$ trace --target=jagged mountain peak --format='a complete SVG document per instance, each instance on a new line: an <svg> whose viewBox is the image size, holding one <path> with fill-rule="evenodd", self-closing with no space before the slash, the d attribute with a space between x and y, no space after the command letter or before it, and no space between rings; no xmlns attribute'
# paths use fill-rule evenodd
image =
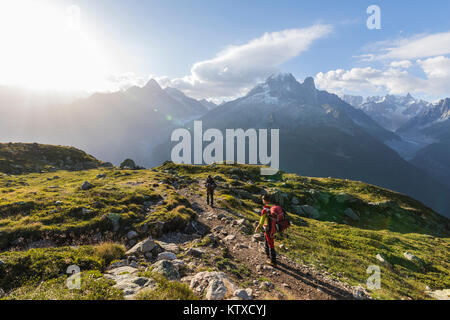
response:
<svg viewBox="0 0 450 320"><path fill-rule="evenodd" d="M303 83L303 87L304 86L311 89L316 89L314 78L310 77L309 77L305 78L305 79Z"/></svg>
<svg viewBox="0 0 450 320"><path fill-rule="evenodd" d="M151 89L162 90L161 86L159 84L156 80L152 79L151 79L146 83L147 84L143 87L147 89Z"/></svg>

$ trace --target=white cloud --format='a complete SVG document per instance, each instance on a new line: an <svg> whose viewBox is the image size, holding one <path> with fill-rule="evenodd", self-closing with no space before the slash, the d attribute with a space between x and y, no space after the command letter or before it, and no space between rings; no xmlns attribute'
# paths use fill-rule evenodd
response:
<svg viewBox="0 0 450 320"><path fill-rule="evenodd" d="M163 87L169 85L184 91L188 95L198 98L218 98L242 95L256 84L278 70L279 65L297 56L302 52L307 51L314 41L332 32L333 28L328 25L315 25L310 27L301 29L291 29L269 33L265 33L262 37L254 39L245 44L237 46L231 46L220 52L212 59L195 63L191 69L191 74L178 79L159 78L160 83Z"/></svg>
<svg viewBox="0 0 450 320"><path fill-rule="evenodd" d="M401 61L394 61L390 63L390 66L394 68L400 68L407 69L411 67L413 65L411 61L407 60L403 60Z"/></svg>
<svg viewBox="0 0 450 320"><path fill-rule="evenodd" d="M361 57L371 57L376 60L408 60L431 57L450 54L450 32L443 32L441 33L416 35L411 37L394 40L383 41L371 44L370 46L366 46L366 49L372 49L377 52L364 55Z"/></svg>
<svg viewBox="0 0 450 320"><path fill-rule="evenodd" d="M413 75L402 68L408 64L400 62L392 64L388 67L379 69L371 67L361 68L353 68L349 70L338 69L323 73L318 73L315 80L319 88L340 94L348 93L355 94L366 94L383 93L387 91L391 94L405 94L409 92L413 93L430 94L445 96L450 95L450 59L442 56L421 60L417 60L416 65L424 71L426 77L423 78Z"/></svg>

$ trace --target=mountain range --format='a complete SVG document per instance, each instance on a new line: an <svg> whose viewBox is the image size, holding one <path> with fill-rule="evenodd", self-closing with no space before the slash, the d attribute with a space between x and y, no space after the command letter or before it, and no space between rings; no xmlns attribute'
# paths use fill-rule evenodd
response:
<svg viewBox="0 0 450 320"><path fill-rule="evenodd" d="M68 103L55 103L47 106L29 107L14 104L14 100L0 101L0 135L3 141L35 142L75 146L102 160L117 164L126 158L133 158L138 165L153 166L170 159L170 134L176 127L192 128L192 120L202 119L204 129L211 128L225 129L230 128L280 128L280 161L281 169L309 176L346 178L374 184L413 196L439 212L448 215L450 187L448 183L449 143L448 99L432 104L414 98L410 95L403 97L392 96L363 98L347 96L343 98L316 88L313 78L306 78L302 84L290 74L275 74L256 86L244 96L217 106L205 100L196 100L173 88L162 88L155 80L151 80L143 87L135 86L123 91L108 93L99 93Z"/></svg>
<svg viewBox="0 0 450 320"><path fill-rule="evenodd" d="M280 128L280 165L282 169L309 176L346 178L378 185L410 195L422 201L440 212L447 213L449 204L446 195L450 189L413 164L404 159L386 144L389 141L401 141L401 137L381 126L363 111L353 107L334 94L316 89L313 78L307 78L301 84L290 74L279 74L270 77L263 83L259 84L245 96L221 105L201 117L204 130L208 128L217 128L223 131L228 128ZM153 154L157 163L169 159L170 145L165 143L158 146ZM185 126L192 128L192 123Z"/></svg>

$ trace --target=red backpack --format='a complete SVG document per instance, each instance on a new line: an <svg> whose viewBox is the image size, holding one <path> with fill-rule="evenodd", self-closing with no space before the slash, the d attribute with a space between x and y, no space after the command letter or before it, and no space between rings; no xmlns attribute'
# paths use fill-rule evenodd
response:
<svg viewBox="0 0 450 320"><path fill-rule="evenodd" d="M289 228L290 224L290 223L285 214L283 209L279 206L272 206L270 210L270 214L271 220L275 223L276 231L280 233Z"/></svg>

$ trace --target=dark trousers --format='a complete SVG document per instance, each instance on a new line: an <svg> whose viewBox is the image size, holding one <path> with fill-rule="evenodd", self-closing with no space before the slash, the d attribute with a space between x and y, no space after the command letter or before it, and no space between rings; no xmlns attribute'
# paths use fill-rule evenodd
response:
<svg viewBox="0 0 450 320"><path fill-rule="evenodd" d="M276 264L276 253L274 244L274 240L273 236L270 236L270 229L266 227L265 230L265 252L267 257L270 258L271 262L275 264Z"/></svg>
<svg viewBox="0 0 450 320"><path fill-rule="evenodd" d="M207 191L207 204L210 204L211 206L213 205L214 197L214 192Z"/></svg>

